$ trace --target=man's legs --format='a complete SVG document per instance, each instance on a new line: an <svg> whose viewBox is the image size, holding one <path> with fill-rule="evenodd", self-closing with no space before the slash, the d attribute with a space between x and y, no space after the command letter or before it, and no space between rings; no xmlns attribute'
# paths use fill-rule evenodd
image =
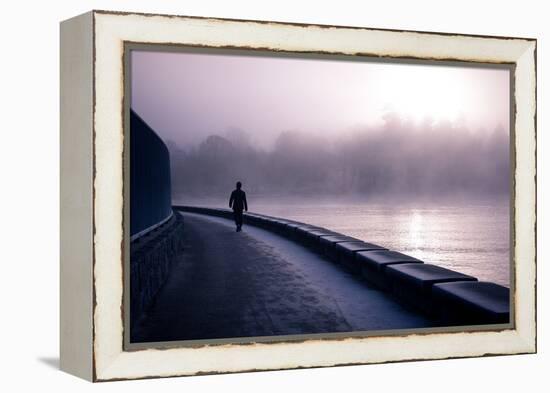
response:
<svg viewBox="0 0 550 393"><path fill-rule="evenodd" d="M241 231L241 229L243 221L243 211L241 210L234 210L234 215L236 227L236 231Z"/></svg>
<svg viewBox="0 0 550 393"><path fill-rule="evenodd" d="M237 232L238 230L238 212L237 210L233 210L234 219L236 227Z"/></svg>

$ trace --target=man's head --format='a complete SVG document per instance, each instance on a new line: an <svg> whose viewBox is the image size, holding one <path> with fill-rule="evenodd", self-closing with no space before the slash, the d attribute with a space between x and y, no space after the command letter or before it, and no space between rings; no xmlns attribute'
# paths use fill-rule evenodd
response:
<svg viewBox="0 0 550 393"><path fill-rule="evenodd" d="M239 189L241 189L242 185L242 184L239 180L236 184L236 188Z"/></svg>

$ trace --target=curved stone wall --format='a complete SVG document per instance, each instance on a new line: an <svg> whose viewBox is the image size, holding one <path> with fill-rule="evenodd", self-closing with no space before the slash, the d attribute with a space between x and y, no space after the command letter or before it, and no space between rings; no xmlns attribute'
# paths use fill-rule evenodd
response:
<svg viewBox="0 0 550 393"><path fill-rule="evenodd" d="M165 282L171 269L176 262L178 256L183 249L183 218L177 213L171 216L169 220L131 242L130 261L130 318L132 326L130 330L132 337L139 328L139 320L150 304L159 290Z"/></svg>
<svg viewBox="0 0 550 393"><path fill-rule="evenodd" d="M381 290L389 292L398 300L437 320L443 326L493 324L510 323L510 292L508 288L489 282L479 282L477 278L421 261L413 257L319 227L299 222L253 213L244 213L244 222L275 232L302 244L319 253L366 281L370 285L376 286ZM189 206L173 206L177 210L210 215L232 219L232 211L228 209L220 209Z"/></svg>

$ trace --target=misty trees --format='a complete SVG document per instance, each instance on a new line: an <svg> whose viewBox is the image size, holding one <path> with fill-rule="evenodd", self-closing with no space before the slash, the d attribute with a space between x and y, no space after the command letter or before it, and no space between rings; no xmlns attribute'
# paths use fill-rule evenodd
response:
<svg viewBox="0 0 550 393"><path fill-rule="evenodd" d="M253 145L243 132L232 132L225 136L211 135L196 146L185 150L170 143L173 177L172 182L175 195L223 197L233 188L235 181L240 180L249 194L272 196L286 195L309 196L378 196L393 195L412 196L416 195L469 194L480 195L509 193L509 136L502 127L489 132L481 130L473 132L461 124L437 123L428 120L416 125L394 116L388 116L384 125L375 129L364 127L341 133L338 138L329 138L319 134L296 131L281 132L270 150Z"/></svg>

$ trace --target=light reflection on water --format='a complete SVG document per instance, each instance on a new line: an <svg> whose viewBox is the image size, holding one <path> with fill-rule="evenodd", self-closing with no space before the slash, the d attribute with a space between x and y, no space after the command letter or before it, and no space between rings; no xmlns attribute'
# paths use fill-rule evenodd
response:
<svg viewBox="0 0 550 393"><path fill-rule="evenodd" d="M426 262L449 268L476 277L480 280L495 282L509 287L510 260L509 255L509 207L506 200L482 203L464 204L420 205L392 203L359 203L289 202L256 200L249 202L251 211L283 218L291 219L323 227L413 256Z"/></svg>
<svg viewBox="0 0 550 393"><path fill-rule="evenodd" d="M431 207L388 206L380 204L351 204L341 205L321 204L317 205L299 204L276 205L259 203L254 206L254 210L261 213L298 220L320 226L401 252L431 263L472 275L481 280L486 280L509 286L509 207L506 203L479 205L464 205Z"/></svg>

